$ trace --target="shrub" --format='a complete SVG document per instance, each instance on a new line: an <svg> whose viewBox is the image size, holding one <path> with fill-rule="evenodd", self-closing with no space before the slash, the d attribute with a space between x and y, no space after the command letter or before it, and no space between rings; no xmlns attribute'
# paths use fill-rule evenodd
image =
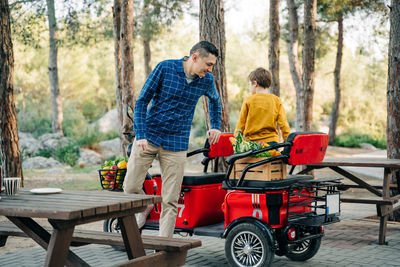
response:
<svg viewBox="0 0 400 267"><path fill-rule="evenodd" d="M79 148L79 147L73 144L68 144L70 145L67 145L58 149L55 153L56 158L60 161L69 164L70 166L74 166L80 155Z"/></svg>
<svg viewBox="0 0 400 267"><path fill-rule="evenodd" d="M93 128L89 127L88 127L83 131L80 134L75 140L80 147L92 147L102 141L107 140L113 139L119 136L118 132L116 131L104 133L102 133L99 131L97 126Z"/></svg>
<svg viewBox="0 0 400 267"><path fill-rule="evenodd" d="M387 144L386 143L386 139L381 137L382 138L375 138L370 136L370 135L359 133L352 133L348 132L338 135L335 139L335 141L334 145L338 146L347 147L360 147L361 142L362 143L367 143L371 144L376 147L381 149L385 149Z"/></svg>
<svg viewBox="0 0 400 267"><path fill-rule="evenodd" d="M52 155L51 151L46 149L40 149L39 152L38 152L33 156L39 156L47 158L50 158Z"/></svg>

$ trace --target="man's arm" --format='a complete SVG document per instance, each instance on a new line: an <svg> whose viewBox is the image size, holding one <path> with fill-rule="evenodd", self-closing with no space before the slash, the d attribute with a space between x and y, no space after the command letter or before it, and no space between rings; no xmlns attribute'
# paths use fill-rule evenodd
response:
<svg viewBox="0 0 400 267"><path fill-rule="evenodd" d="M160 84L162 77L162 65L160 62L154 69L149 76L146 81L136 101L134 111L134 125L133 125L135 133L138 147L139 145L145 152L147 149L146 123L147 108L149 103L153 97L157 89Z"/></svg>
<svg viewBox="0 0 400 267"><path fill-rule="evenodd" d="M209 100L210 118L211 129L207 132L207 138L208 138L211 145L217 143L219 139L221 133L220 129L221 125L221 103L219 95L216 89L214 80L213 79L212 84L210 90L208 90L206 94Z"/></svg>

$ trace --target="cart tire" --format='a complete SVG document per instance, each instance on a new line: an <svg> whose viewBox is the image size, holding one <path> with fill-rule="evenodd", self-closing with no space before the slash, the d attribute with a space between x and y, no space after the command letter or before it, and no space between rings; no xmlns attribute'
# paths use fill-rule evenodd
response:
<svg viewBox="0 0 400 267"><path fill-rule="evenodd" d="M294 261L305 261L313 257L318 251L320 247L322 237L318 237L320 238L310 239L312 240L307 240L297 245L291 251L286 254L286 257Z"/></svg>
<svg viewBox="0 0 400 267"><path fill-rule="evenodd" d="M274 253L269 243L268 237L265 234L260 228L251 223L240 223L232 228L226 237L225 250L226 257L230 266L234 267L251 266L255 267L268 266L272 263L274 257Z"/></svg>
<svg viewBox="0 0 400 267"><path fill-rule="evenodd" d="M104 220L103 225L103 231L106 232L121 233L117 218L112 218L110 219ZM119 251L125 251L125 248L122 246L112 246L113 249Z"/></svg>

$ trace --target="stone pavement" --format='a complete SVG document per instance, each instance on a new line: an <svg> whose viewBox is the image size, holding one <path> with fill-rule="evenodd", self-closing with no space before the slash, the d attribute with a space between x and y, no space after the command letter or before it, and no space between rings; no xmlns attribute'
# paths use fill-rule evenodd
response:
<svg viewBox="0 0 400 267"><path fill-rule="evenodd" d="M293 262L284 257L275 256L272 266L375 266L383 265L387 266L400 266L400 223L389 223L388 228L387 237L388 245L377 245L379 223L375 220L362 220L358 219L356 214L352 219L350 214L354 207L347 204L343 203L343 215L350 219L344 219L340 222L332 225L325 226L325 232L319 252L311 259L305 262ZM202 239L202 246L189 251L185 267L216 266L214 267L228 266L224 253L224 239L209 237L194 236L191 238ZM71 249L87 261L92 266L111 266L127 260L126 253L114 249L108 246L96 245L90 245ZM2 253L0 247L0 266L43 266L45 257L45 251L39 247L35 247ZM158 234L154 231L145 231L145 234Z"/></svg>
<svg viewBox="0 0 400 267"><path fill-rule="evenodd" d="M311 259L305 262L294 262L284 257L275 256L272 266L305 266L309 267L332 266L400 266L400 223L388 223L386 239L389 245L378 245L378 239L379 221L364 219L377 213L375 205L370 205L342 203L341 222L325 227L325 232L319 252ZM194 267L213 266L217 267L228 266L224 250L225 240L211 237L193 236L192 238L202 240L202 247L189 250L185 267ZM108 246L93 245L71 249L84 259L92 266L111 266L126 261L127 257L125 253L114 249ZM45 252L41 247L37 246L32 248L28 248L5 252L0 247L0 266L44 266ZM382 174L378 172L361 173L363 170L349 170L364 176L366 181L381 184ZM327 170L317 170L317 177L337 177L337 174ZM344 195L365 195L362 191L356 189L345 191ZM371 153L371 156L378 156L383 151ZM145 234L158 234L154 231L144 231Z"/></svg>

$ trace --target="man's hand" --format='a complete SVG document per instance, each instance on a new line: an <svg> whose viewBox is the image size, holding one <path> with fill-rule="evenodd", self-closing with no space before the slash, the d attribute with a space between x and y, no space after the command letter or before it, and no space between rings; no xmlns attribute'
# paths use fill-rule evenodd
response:
<svg viewBox="0 0 400 267"><path fill-rule="evenodd" d="M141 147L141 149L145 152L147 152L148 147L148 143L147 139L139 139L141 140L136 140L136 145L140 147Z"/></svg>
<svg viewBox="0 0 400 267"><path fill-rule="evenodd" d="M221 131L217 129L209 129L211 130L207 131L207 137L209 141L210 145L216 144L219 140L221 133Z"/></svg>

